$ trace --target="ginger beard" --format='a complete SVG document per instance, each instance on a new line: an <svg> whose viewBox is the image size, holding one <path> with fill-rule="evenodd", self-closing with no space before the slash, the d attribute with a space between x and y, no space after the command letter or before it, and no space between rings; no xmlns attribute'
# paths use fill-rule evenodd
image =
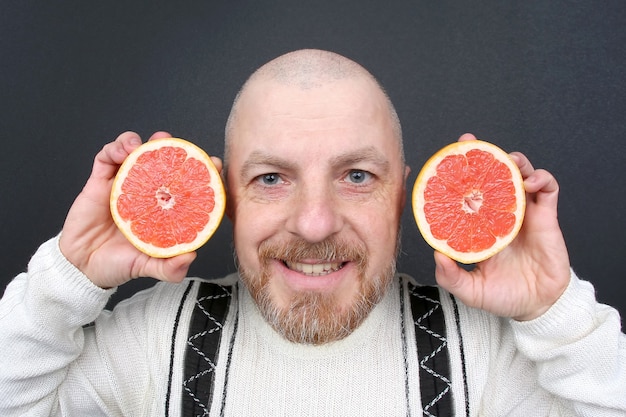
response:
<svg viewBox="0 0 626 417"><path fill-rule="evenodd" d="M394 276L399 243L396 246L395 254L384 269L376 275L366 276L368 261L364 245L345 242L335 238L330 238L321 242L312 244L298 238L291 241L274 243L266 240L259 246L259 255L261 269L256 275L239 264L239 273L243 282L248 289L261 313L269 324L286 339L294 343L318 345L342 339L350 334L359 326L385 294ZM279 306L272 293L269 284L272 278L269 263L273 260L279 260L287 264L297 262L302 259L349 259L356 264L359 288L350 305L344 306L345 300L339 300L335 294L315 291L301 291L293 295L285 307Z"/></svg>

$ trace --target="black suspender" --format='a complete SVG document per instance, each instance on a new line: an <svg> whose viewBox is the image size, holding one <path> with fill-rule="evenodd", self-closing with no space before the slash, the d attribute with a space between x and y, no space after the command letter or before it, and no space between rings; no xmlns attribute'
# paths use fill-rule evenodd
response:
<svg viewBox="0 0 626 417"><path fill-rule="evenodd" d="M219 348L224 324L232 298L232 293L236 286L222 286L217 284L202 282L200 286L192 315L187 343L184 371L182 402L182 416L208 416L212 399L216 365L219 355Z"/></svg>
<svg viewBox="0 0 626 417"><path fill-rule="evenodd" d="M215 369L218 359L223 327L236 286L222 286L214 283L202 282L200 286L191 320L185 360L182 400L182 416L208 416L212 398ZM425 416L452 416L452 398L445 322L437 288L430 286L415 286L409 283L408 288L420 367L419 371L421 399Z"/></svg>
<svg viewBox="0 0 626 417"><path fill-rule="evenodd" d="M415 336L420 368L419 373L421 397L424 416L452 416L452 395L450 377L448 350L445 321L437 287L431 286L416 286L408 284L409 299L411 304L412 316L415 326Z"/></svg>

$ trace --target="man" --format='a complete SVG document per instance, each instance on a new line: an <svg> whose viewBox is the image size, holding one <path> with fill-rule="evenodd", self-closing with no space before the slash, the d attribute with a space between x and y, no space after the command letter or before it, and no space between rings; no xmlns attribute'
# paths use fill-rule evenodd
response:
<svg viewBox="0 0 626 417"><path fill-rule="evenodd" d="M522 173L529 198L522 232L508 248L468 273L440 253L435 254L438 291L420 287L410 277L395 273L400 217L405 203L408 169L405 165L400 126L392 104L372 76L356 63L333 53L306 49L281 56L254 73L236 98L226 129L224 172L228 191L228 215L232 219L239 273L217 281L219 285L184 278L195 254L156 260L136 251L115 228L107 208L111 183L119 164L141 142L136 134L127 131L97 154L91 176L68 214L62 233L39 248L27 270L10 284L0 305L0 382L2 415L203 415L364 416L453 415L487 416L626 415L626 338L621 332L618 312L595 302L592 286L573 275L557 219L558 184L548 172L535 169L521 153L512 154ZM102 310L114 288L137 276L152 276L164 282L119 304L112 313ZM421 344L421 331L433 340ZM169 135L158 131L153 138Z"/></svg>

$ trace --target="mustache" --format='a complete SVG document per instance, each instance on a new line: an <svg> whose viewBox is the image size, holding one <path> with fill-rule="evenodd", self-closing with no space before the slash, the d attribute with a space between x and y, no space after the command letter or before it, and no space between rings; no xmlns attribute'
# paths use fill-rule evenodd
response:
<svg viewBox="0 0 626 417"><path fill-rule="evenodd" d="M300 238L296 238L274 242L267 240L261 243L259 247L259 253L260 259L264 262L274 259L278 259L286 262L298 262L304 259L317 259L326 261L339 262L349 261L354 262L360 267L364 267L367 259L367 254L365 246L359 242L351 242L335 237L329 237L323 241L312 243Z"/></svg>

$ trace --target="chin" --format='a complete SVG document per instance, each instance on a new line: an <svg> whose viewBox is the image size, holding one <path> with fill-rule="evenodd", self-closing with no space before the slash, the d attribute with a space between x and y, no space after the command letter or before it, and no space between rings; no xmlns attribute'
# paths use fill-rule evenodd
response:
<svg viewBox="0 0 626 417"><path fill-rule="evenodd" d="M374 278L359 280L358 290L354 292L350 301L346 302L345 295L334 292L311 290L296 291L289 295L287 299L279 298L271 285L271 277L250 276L245 270L240 268L240 275L266 321L280 334L286 339L294 343L313 345L319 345L343 339L351 334L367 317L384 296L389 287L395 271L395 261L385 271Z"/></svg>

